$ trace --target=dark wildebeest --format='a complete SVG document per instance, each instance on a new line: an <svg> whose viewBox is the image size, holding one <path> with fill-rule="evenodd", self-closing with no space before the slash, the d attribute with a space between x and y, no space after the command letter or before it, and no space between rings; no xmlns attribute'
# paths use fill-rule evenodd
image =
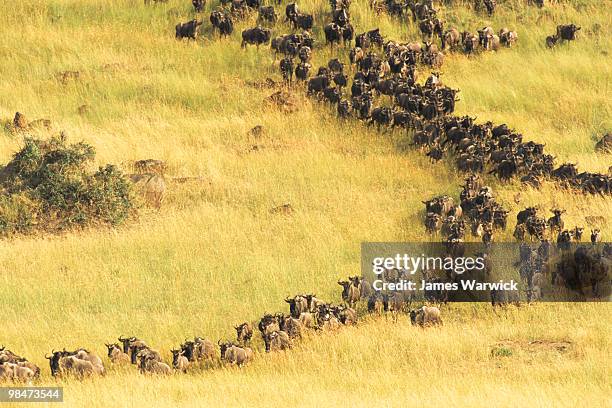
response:
<svg viewBox="0 0 612 408"><path fill-rule="evenodd" d="M340 26L335 23L328 23L324 28L324 32L326 40L326 44L330 44L333 48L334 42L339 44L342 39L342 34L343 30Z"/></svg>
<svg viewBox="0 0 612 408"><path fill-rule="evenodd" d="M283 77L283 80L289 85L291 85L293 77L293 69L294 71L293 59L289 57L284 57L280 62L280 70Z"/></svg>
<svg viewBox="0 0 612 408"><path fill-rule="evenodd" d="M576 39L576 32L582 28L573 24L568 25L558 25L556 33L557 38L567 41L571 41Z"/></svg>
<svg viewBox="0 0 612 408"><path fill-rule="evenodd" d="M277 20L277 16L273 6L263 6L259 8L258 13L258 24L265 23L275 24Z"/></svg>
<svg viewBox="0 0 612 408"><path fill-rule="evenodd" d="M192 4L196 13L200 13L202 12L205 5L205 0L192 0Z"/></svg>
<svg viewBox="0 0 612 408"><path fill-rule="evenodd" d="M258 49L260 45L269 43L271 38L271 33L270 29L264 28L259 26L251 29L247 29L242 32L242 39L241 48L246 48L247 44L257 45L256 46Z"/></svg>
<svg viewBox="0 0 612 408"><path fill-rule="evenodd" d="M219 30L220 36L229 36L233 31L233 22L229 14L224 11L213 11L210 16L210 21L213 27Z"/></svg>
<svg viewBox="0 0 612 408"><path fill-rule="evenodd" d="M175 28L176 32L176 39L181 39L186 38L196 40L198 35L198 26L202 25L203 21L198 21L195 19L185 23L181 23L177 24Z"/></svg>
<svg viewBox="0 0 612 408"><path fill-rule="evenodd" d="M313 24L314 20L313 16L309 14L306 14L298 13L295 19L294 26L295 29L310 30L313 28Z"/></svg>

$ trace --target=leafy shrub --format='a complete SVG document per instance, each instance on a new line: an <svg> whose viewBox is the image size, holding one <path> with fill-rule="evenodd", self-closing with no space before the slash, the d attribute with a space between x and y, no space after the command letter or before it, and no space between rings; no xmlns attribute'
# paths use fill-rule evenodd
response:
<svg viewBox="0 0 612 408"><path fill-rule="evenodd" d="M118 225L128 218L133 208L131 185L119 169L112 165L107 165L92 173L89 168L95 156L95 149L86 143L66 144L64 136L43 140L26 137L23 149L14 154L13 159L5 166L0 168L0 234L27 233L35 229L52 231L97 224Z"/></svg>

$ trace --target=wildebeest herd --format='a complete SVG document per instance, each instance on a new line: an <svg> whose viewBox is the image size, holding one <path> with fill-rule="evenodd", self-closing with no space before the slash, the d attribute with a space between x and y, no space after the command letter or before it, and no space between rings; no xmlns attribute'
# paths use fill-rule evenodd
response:
<svg viewBox="0 0 612 408"><path fill-rule="evenodd" d="M135 365L140 373L147 374L168 375L174 373L184 373L192 369L210 369L224 365L241 367L252 361L255 355L252 344L255 326L259 330L266 353L291 349L296 342L309 333L335 331L343 326L357 324L358 316L355 308L358 302L367 298L375 299L370 285L362 278L356 276L340 282L343 286L342 297L344 304L333 304L325 302L313 294L301 294L285 300L289 307L289 313L266 314L256 323L245 322L235 326L236 340L218 340L216 344L202 337L196 337L192 340L187 339L175 349L171 349L172 361L167 363L163 361L162 354L143 340L133 336L119 336L115 343L105 343L109 362L113 367ZM54 350L47 356L51 375L57 378L70 377L80 379L105 375L106 369L102 359L95 353L83 348L71 350L64 348L58 351ZM0 350L0 382L8 381L30 383L40 377L41 369L33 363L2 346ZM440 311L436 306L424 306L410 311L411 324L423 327L441 324ZM368 300L368 310L372 312L399 311L400 307L385 295L381 300L380 310L370 307Z"/></svg>

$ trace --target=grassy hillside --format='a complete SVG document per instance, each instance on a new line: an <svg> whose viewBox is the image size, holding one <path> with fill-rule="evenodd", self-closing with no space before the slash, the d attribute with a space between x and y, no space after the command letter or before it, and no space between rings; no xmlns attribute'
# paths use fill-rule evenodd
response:
<svg viewBox="0 0 612 408"><path fill-rule="evenodd" d="M275 90L252 87L249 82L281 78L268 48L240 50L240 31L255 21L238 24L232 37L221 41L210 32L208 3L202 37L196 44L174 41L174 24L192 18L190 1L181 0L145 7L140 0L25 0L0 6L0 119L9 121L18 110L31 119L50 118L55 131L64 130L72 142L83 140L96 147L99 163L124 163L150 157L167 161L171 177L196 176L201 180L170 184L167 199L159 211L143 209L137 219L116 230L85 230L58 236L18 237L0 242L0 309L4 318L0 342L44 366L44 383L51 383L44 354L53 348L85 346L103 353L103 344L122 334L138 335L164 351L195 334L215 339L233 336L232 324L255 319L267 311L285 310L284 296L308 290L336 302L340 297L336 280L359 270L359 246L362 241L425 240L421 200L443 193L458 195L461 176L445 163L431 165L420 152L405 149L405 135L399 132L382 134L355 122L339 123L329 111L297 94L298 110L288 115L262 102ZM445 327L425 332L409 327L408 321L368 321L335 335L313 336L291 352L261 358L244 370L221 370L165 379L142 378L134 369L86 383L64 383L67 403L74 406L173 406L303 404L308 405L416 405L439 402L468 406L486 405L492 399L508 406L529 405L605 406L612 396L610 361L610 305L571 305L551 304L520 308L498 318L486 305L460 305L443 310ZM603 2L564 1L540 10L517 1L502 2L492 20L459 3L440 12L451 25L473 30L489 24L518 30L518 47L475 57L448 55L443 71L446 84L461 89L458 113L510 124L563 160L577 162L582 169L606 172L612 156L594 153L595 138L611 128L610 12ZM588 226L584 216L601 216L604 241L612 239L612 199L573 194L547 185L540 191L489 179L499 200L512 209L511 220L520 208L534 204L567 208L566 226ZM351 17L358 32L378 26L388 38L418 39L414 26L371 13L365 1L353 1ZM578 42L547 50L543 40L559 24L573 22L583 27ZM6 163L23 142L21 136L0 131L0 163ZM324 1L302 1L299 7L315 13L317 38L330 6ZM490 357L493 345L509 340L510 357ZM288 201L296 211L290 216L271 214L269 209ZM315 51L315 63L324 63L331 55L328 49ZM265 127L260 140L247 134L255 124ZM62 81L59 72L79 71L79 79ZM511 230L495 236L495 240L511 240ZM288 26L278 25L274 33L289 32Z"/></svg>

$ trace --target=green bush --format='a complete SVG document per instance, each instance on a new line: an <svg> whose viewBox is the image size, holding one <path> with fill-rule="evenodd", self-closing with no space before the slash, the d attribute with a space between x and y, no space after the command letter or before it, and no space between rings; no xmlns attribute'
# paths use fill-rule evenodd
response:
<svg viewBox="0 0 612 408"><path fill-rule="evenodd" d="M95 173L89 169L95 156L95 149L86 143L66 144L64 136L44 140L26 137L23 148L14 155L12 160L5 166L0 168L0 234L27 233L36 229L40 230L55 231L68 228L99 224L118 225L128 218L133 208L131 185L119 169L112 165L101 166Z"/></svg>

